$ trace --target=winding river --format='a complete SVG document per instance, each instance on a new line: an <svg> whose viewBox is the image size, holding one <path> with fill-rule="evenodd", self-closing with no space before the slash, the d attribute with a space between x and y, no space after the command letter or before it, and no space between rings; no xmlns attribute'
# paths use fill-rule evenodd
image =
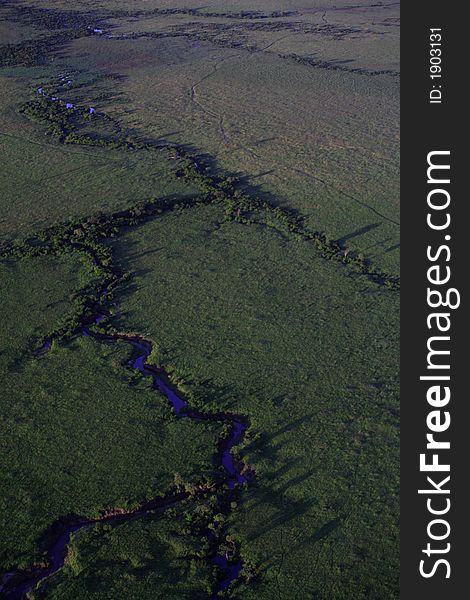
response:
<svg viewBox="0 0 470 600"><path fill-rule="evenodd" d="M132 346L134 359L128 365L152 380L154 389L166 398L176 416L193 420L217 422L229 425L229 435L220 439L217 454L221 477L218 469L215 485L197 487L192 495L201 495L219 490L223 493L223 504L227 511L232 499L249 481L253 474L249 466L236 460L233 455L233 448L243 440L249 422L245 417L228 412L205 413L192 408L182 394L171 382L168 372L147 362L153 348L151 341L139 336L122 333L99 333L92 327L108 317L96 304L93 317L82 322L80 334L104 343L124 342ZM47 538L52 540L47 550L44 566L32 567L26 570L14 570L0 575L0 592L6 600L25 600L29 592L47 583L47 579L57 573L65 564L72 535L80 530L89 528L99 523L118 523L134 519L153 511L162 510L191 496L185 491L147 501L133 511L116 510L104 512L100 517L93 519L77 517L60 518L47 532ZM242 567L242 561L229 555L217 553L217 537L214 532L220 525L214 521L213 530L208 529L206 536L213 550L209 559L221 572L214 598L238 578ZM77 242L72 242L71 248L87 254L93 264L101 267L110 275L98 294L104 305L107 298L107 285L119 279L119 275L111 268L103 267L99 258L93 250ZM43 86L36 89L38 95L65 106L68 110L74 111L79 109L77 105L60 99L58 95L48 96ZM59 86L60 90L68 88L73 82L70 76L61 73ZM49 338L36 355L40 356L51 349L53 343ZM83 109L91 114L96 111L92 106Z"/></svg>
<svg viewBox="0 0 470 600"><path fill-rule="evenodd" d="M223 480L216 485L220 489L224 489L230 504L230 497L248 481L247 476L250 472L246 465L235 460L232 450L243 439L247 426L247 420L243 417L230 413L204 413L191 408L181 393L171 384L167 373L162 369L148 363L147 360L152 351L152 343L142 337L120 333L98 333L92 330L91 323L82 325L81 334L106 343L122 341L129 344L137 355L128 365L138 370L145 376L152 377L154 389L165 397L178 417L202 421L210 421L230 424L230 434L219 443L218 462L223 468ZM65 563L72 534L100 523L117 523L135 519L152 511L162 510L190 496L189 492L180 492L175 494L151 500L143 504L137 509L127 512L119 509L105 513L101 517L93 519L76 518L67 522L59 520L49 532L50 537L54 539L47 552L47 565L26 571L12 571L3 575L3 584L0 588L6 600L24 600L29 592L38 586L46 584L47 579L59 571ZM242 567L241 561L215 552L209 560L220 569L222 574L213 598L217 598L218 591L226 590L231 583L237 579ZM214 487L201 487L195 490L196 495L213 492ZM94 324L99 323L109 315L99 313L94 316ZM41 353L47 352L51 347L51 341L47 340L41 349ZM206 535L210 543L216 539L214 535L210 530ZM214 522L214 529L219 525Z"/></svg>

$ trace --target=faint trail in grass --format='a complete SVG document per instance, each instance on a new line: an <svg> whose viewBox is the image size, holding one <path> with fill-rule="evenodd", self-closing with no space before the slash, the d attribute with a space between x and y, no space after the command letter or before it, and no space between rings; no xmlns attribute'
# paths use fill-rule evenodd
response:
<svg viewBox="0 0 470 600"><path fill-rule="evenodd" d="M112 158L103 154L97 154L92 152L88 152L81 148L77 148L76 146L68 148L67 146L61 144L60 149L63 152L75 155L79 155L88 156L101 159L106 162L120 162L121 158L119 157ZM3 132L0 132L0 136L2 136L20 140L20 141L39 146L51 149L52 148L57 149L57 146L53 143L49 144L47 143L43 143L20 136Z"/></svg>
<svg viewBox="0 0 470 600"><path fill-rule="evenodd" d="M368 204L351 195L330 183L315 176L310 173L300 170L294 167L286 167L274 162L266 160L251 148L239 140L235 141L226 132L224 126L224 116L211 110L198 101L196 97L196 88L204 82L215 75L223 62L242 56L244 53L238 53L229 57L220 60L216 62L211 72L207 74L191 86L190 91L190 95L191 101L195 103L207 114L218 120L218 133L226 143L231 143L238 150L240 150L252 157L275 169L289 172L293 171L303 176L316 181L328 187L344 197L369 210L385 221L389 222L396 226L400 226L400 223L392 218L387 216ZM270 48L282 40L295 34L295 32L291 32L278 38L267 45L250 53L246 60L250 60L255 56L257 52L265 52ZM324 11L322 18L326 21Z"/></svg>
<svg viewBox="0 0 470 600"><path fill-rule="evenodd" d="M331 188L331 189L352 201L371 211L378 216L383 219L397 226L401 226L399 222L385 215L368 204L351 195L330 183L307 172L293 167L289 170L291 170L303 176L321 183L327 187Z"/></svg>
<svg viewBox="0 0 470 600"><path fill-rule="evenodd" d="M224 125L224 115L216 112L210 109L199 101L197 97L197 88L206 81L214 76L217 72L221 64L238 57L242 56L242 53L236 53L236 54L217 60L213 66L212 70L196 82L191 85L189 94L191 101L201 108L204 112L217 120L218 124L218 134L222 137L223 141L227 143L231 141L230 135L227 134ZM260 51L265 51L282 40L294 34L292 32L278 38L259 50ZM239 149L245 150L253 156L258 157L258 155L251 149L238 145Z"/></svg>
<svg viewBox="0 0 470 600"><path fill-rule="evenodd" d="M207 80L215 75L219 69L220 65L225 62L242 56L244 52L241 52L221 59L216 61L211 72L204 76L190 87L190 98L192 102L196 104L207 114L218 120L218 133L222 138L224 142L234 144L237 149L244 151L253 157L260 159L258 154L252 149L242 144L233 142L230 135L226 131L224 125L224 118L223 114L218 113L204 106L197 98L197 88ZM251 60L255 52L263 52L284 39L295 34L291 32L282 36L273 41L266 46L255 51L249 54L246 60Z"/></svg>
<svg viewBox="0 0 470 600"><path fill-rule="evenodd" d="M201 108L205 113L218 120L218 132L219 134L225 142L229 142L230 137L226 132L224 126L224 116L204 106L197 98L197 88L204 82L216 74L220 65L224 62L240 56L240 53L217 60L214 65L211 71L196 82L191 85L190 90L190 97L191 101Z"/></svg>
<svg viewBox="0 0 470 600"><path fill-rule="evenodd" d="M263 52L267 50L276 44L284 39L293 35L295 35L296 32L291 32L275 40L266 46L259 49L260 52Z"/></svg>

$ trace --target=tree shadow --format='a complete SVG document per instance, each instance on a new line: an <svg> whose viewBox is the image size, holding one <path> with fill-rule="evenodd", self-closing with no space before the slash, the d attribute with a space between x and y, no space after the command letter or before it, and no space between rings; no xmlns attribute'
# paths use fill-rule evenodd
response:
<svg viewBox="0 0 470 600"><path fill-rule="evenodd" d="M381 223L371 223L356 230L336 240L339 245L343 247L346 241L365 234L381 226Z"/></svg>

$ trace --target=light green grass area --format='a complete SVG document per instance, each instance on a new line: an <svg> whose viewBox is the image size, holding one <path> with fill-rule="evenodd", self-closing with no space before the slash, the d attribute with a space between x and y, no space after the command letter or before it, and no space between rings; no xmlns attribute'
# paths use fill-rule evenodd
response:
<svg viewBox="0 0 470 600"><path fill-rule="evenodd" d="M378 598L394 598L398 557L396 512L398 499L398 446L396 377L398 360L398 308L396 296L348 272L347 268L319 257L311 244L287 238L264 227L221 222L221 214L216 207L203 207L165 216L140 227L113 243L117 259L124 268L136 274L119 302L121 312L115 325L144 333L159 343L158 360L189 383L198 399L208 409L226 409L246 414L261 438L241 449L241 456L252 465L257 475L231 518L231 531L242 543L242 554L260 565L263 575L260 586L249 585L243 598L272 598L279 592L282 598L306 597L339 598L343 590L355 589L354 598L370 598L369 586L380 586Z"/></svg>
<svg viewBox="0 0 470 600"><path fill-rule="evenodd" d="M40 73L30 70L24 78L0 77L2 115L0 117L0 150L2 157L2 166L0 173L1 200L0 235L3 239L30 234L36 229L64 220L123 209L142 201L147 201L156 196L185 196L194 192L190 186L178 182L174 177L171 166L167 160L156 153L152 155L99 148L83 148L59 145L56 140L44 135L44 126L33 124L15 111L19 104L33 97L34 83L39 87Z"/></svg>
<svg viewBox="0 0 470 600"><path fill-rule="evenodd" d="M2 347L1 388L8 391L1 404L2 434L0 445L0 487L2 500L0 527L0 554L2 567L29 564L45 550L46 542L38 543L49 527L61 517L73 514L82 517L97 517L103 509L128 508L167 492L176 473L191 484L211 476L216 448L216 427L174 418L165 399L153 390L150 383L126 370L129 351L127 345L105 346L89 338L81 338L67 346L54 343L52 350L38 358L30 357L33 339L46 334L53 323L66 309L68 296L76 284L77 261L65 262L47 258L2 263L2 323Z"/></svg>
<svg viewBox="0 0 470 600"><path fill-rule="evenodd" d="M65 53L67 61L79 55L78 66L87 63L104 75L119 72L126 76L116 86L126 99L125 104L105 103L103 108L138 134L165 138L172 142L189 144L217 159L219 168L239 175L250 190L269 198L272 202L298 210L312 230L321 230L362 252L381 268L398 273L399 220L398 197L398 78L383 75L372 77L359 74L310 67L268 52L250 52L243 48L225 48L189 38L113 40L99 37L76 40Z"/></svg>

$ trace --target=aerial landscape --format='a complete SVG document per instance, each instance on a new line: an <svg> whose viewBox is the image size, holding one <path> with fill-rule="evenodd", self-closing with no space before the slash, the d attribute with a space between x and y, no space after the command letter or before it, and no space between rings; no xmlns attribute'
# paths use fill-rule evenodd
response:
<svg viewBox="0 0 470 600"><path fill-rule="evenodd" d="M97 0L0 0L0 421L0 597L10 600L152 599L327 600L393 599L399 596L399 141L399 2L367 0Z"/></svg>

